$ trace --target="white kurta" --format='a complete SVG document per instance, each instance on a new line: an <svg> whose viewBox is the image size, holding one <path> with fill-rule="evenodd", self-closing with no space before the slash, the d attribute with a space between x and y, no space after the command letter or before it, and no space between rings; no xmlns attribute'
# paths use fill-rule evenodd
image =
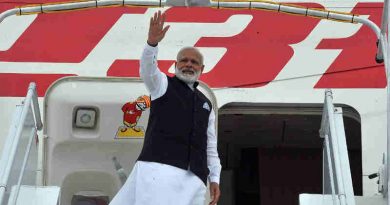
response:
<svg viewBox="0 0 390 205"><path fill-rule="evenodd" d="M110 205L172 205L176 204L181 205L204 205L205 199L206 187L200 178L193 174L192 172L168 165L159 163L138 161L135 165L131 174L125 184L120 190L111 202Z"/></svg>
<svg viewBox="0 0 390 205"><path fill-rule="evenodd" d="M110 205L171 205L175 204L182 205L204 205L205 199L206 187L202 180L190 171L181 169L173 166L154 162L149 162L137 161L130 175L125 184L119 191L110 203ZM151 99L154 100L165 94L168 86L167 76L158 69L157 64L157 47L153 47L146 45L140 61L140 75L149 91L151 95ZM213 110L211 110L208 124L207 135L207 164L210 171L209 181L219 183L221 168L220 161L217 150L217 140L215 130L215 115Z"/></svg>

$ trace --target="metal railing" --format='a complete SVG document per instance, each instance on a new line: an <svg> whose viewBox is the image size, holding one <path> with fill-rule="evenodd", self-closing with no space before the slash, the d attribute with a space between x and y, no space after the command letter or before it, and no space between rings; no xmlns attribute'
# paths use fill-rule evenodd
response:
<svg viewBox="0 0 390 205"><path fill-rule="evenodd" d="M37 160L38 153L37 142L37 130L42 130L42 124L38 102L35 83L30 83L26 97L22 104L16 106L8 136L6 139L0 161L0 205L4 205L9 204L10 201L16 203L19 191L21 185L36 185L36 179L38 163ZM10 200L11 189L13 198Z"/></svg>
<svg viewBox="0 0 390 205"><path fill-rule="evenodd" d="M338 12L328 10L324 10L316 8L305 8L301 6L296 6L289 4L285 4L267 1L268 0L257 0L253 1L245 0L200 0L201 5L196 4L197 1L193 1L194 3L190 4L185 0L187 6L205 6L220 9L258 9L276 12L305 16L349 23L361 23L366 25L374 31L378 40L380 40L381 30L375 23L370 20L355 14ZM177 1L173 0L93 0L81 1L76 1L54 3L27 5L8 10L0 14L0 23L6 18L13 15L26 15L35 14L52 13L66 11L85 9L90 9L107 7L126 6L153 7L174 6ZM378 60L382 60L383 56L380 51L377 55Z"/></svg>
<svg viewBox="0 0 390 205"><path fill-rule="evenodd" d="M320 136L324 138L323 149L323 195L332 195L333 205L355 205L355 200L354 195L349 161L342 114L342 109L333 106L332 97L332 92L329 90L325 90L325 99L320 132Z"/></svg>

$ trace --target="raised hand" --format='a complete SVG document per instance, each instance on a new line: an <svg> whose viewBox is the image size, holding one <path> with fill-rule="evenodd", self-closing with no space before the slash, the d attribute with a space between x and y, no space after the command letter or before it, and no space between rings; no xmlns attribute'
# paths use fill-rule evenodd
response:
<svg viewBox="0 0 390 205"><path fill-rule="evenodd" d="M165 18L165 13L161 14L161 11L159 11L154 14L154 17L151 17L147 43L152 46L156 46L164 37L169 28L169 25L165 27L164 28Z"/></svg>

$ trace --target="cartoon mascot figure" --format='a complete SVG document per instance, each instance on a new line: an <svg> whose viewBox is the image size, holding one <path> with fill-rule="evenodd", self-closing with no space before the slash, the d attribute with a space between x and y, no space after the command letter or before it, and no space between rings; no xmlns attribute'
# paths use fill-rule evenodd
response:
<svg viewBox="0 0 390 205"><path fill-rule="evenodd" d="M150 108L151 102L149 96L144 95L139 97L138 97L136 101L132 102L128 102L122 106L122 110L124 114L123 117L123 123L125 127L121 129L121 132L125 132L130 128L134 130L135 132L139 132L141 128L136 127L138 121L143 111L144 111L148 108Z"/></svg>

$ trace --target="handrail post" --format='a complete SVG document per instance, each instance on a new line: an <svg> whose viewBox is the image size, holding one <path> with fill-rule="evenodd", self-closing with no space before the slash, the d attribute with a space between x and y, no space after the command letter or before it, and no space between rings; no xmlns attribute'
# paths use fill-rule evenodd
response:
<svg viewBox="0 0 390 205"><path fill-rule="evenodd" d="M38 97L36 89L36 84L33 82L32 81L29 85L29 92L31 89L32 95L32 103L35 119L37 130L41 130L43 126L42 122L41 117L39 106Z"/></svg>
<svg viewBox="0 0 390 205"><path fill-rule="evenodd" d="M34 115L34 124L29 137L29 141L25 148L23 146L25 153L22 166L18 177L18 186L20 187L21 182L27 163L30 148L34 144L32 143L38 129L42 129L42 124L38 101L37 98L36 87L35 83L30 83L26 97L22 104L16 106L16 108L9 132L4 145L3 153L0 160L0 205L2 205L6 191L6 189L10 189L8 182L11 172L12 167L15 161L15 157L20 145L20 140L25 126L25 122L30 112Z"/></svg>

